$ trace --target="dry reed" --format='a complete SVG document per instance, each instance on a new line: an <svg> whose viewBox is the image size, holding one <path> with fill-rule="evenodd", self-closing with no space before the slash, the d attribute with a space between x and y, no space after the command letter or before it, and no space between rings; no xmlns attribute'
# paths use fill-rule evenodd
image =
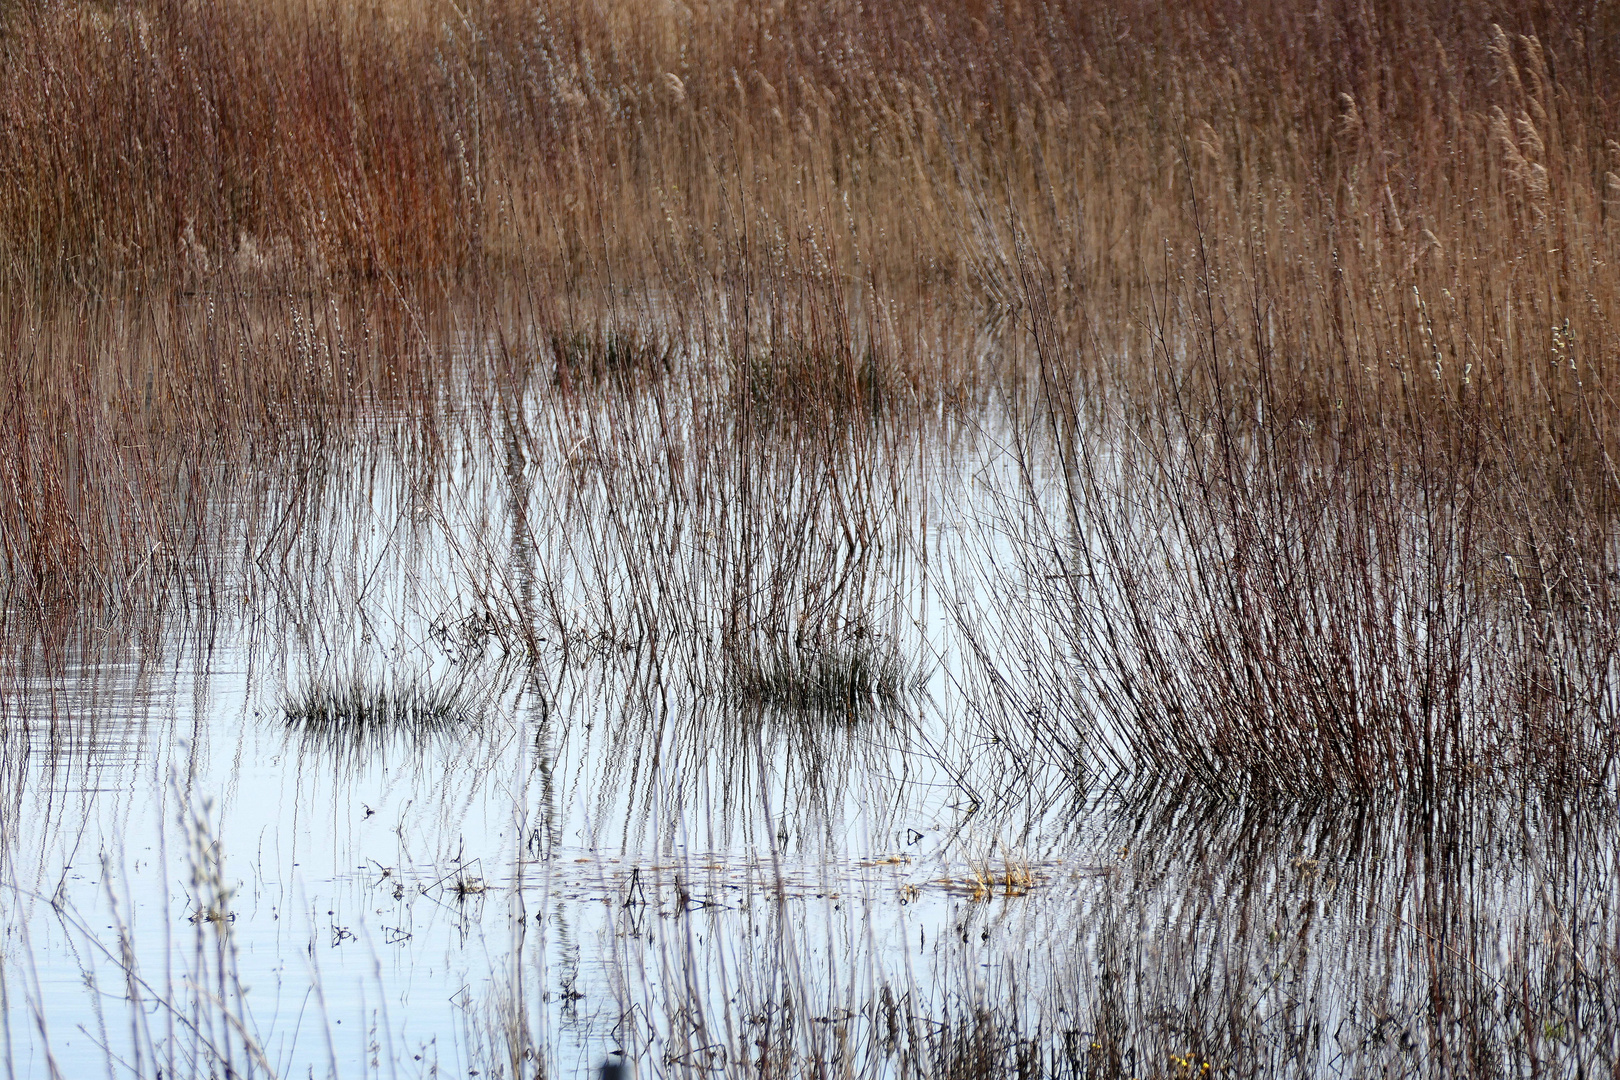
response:
<svg viewBox="0 0 1620 1080"><path fill-rule="evenodd" d="M575 470L585 470L609 528L584 540L606 596L594 639L622 648L653 639L699 600L725 642L785 640L840 571L808 546L756 571L794 529L856 534L848 497L882 490L840 475L917 423L1004 400L1030 478L1044 453L1062 463L1056 514L1024 533L1060 643L1033 646L1061 663L1042 686L1069 699L1072 724L1041 733L1107 758L1295 793L1441 786L1481 775L1486 761L1553 783L1589 782L1613 765L1617 468L1615 380L1618 40L1607 8L1551 14L1538 4L1195 5L748 6L154 2L126 5L20 3L7 8L0 43L0 285L5 321L1 534L12 611L119 608L164 582L212 572L220 507L240 505L235 478L268 448L355 431L384 410L416 416L426 444L460 363L492 415L519 400L544 352ZM836 460L823 487L776 513L747 459L774 439L784 459ZM717 576L623 555L670 549L670 529L695 524L732 547ZM746 511L726 518L710 480L735 485ZM689 434L697 474L667 449ZM1147 507L1134 519L1116 515L1121 493ZM868 604L828 620L829 641Z"/></svg>

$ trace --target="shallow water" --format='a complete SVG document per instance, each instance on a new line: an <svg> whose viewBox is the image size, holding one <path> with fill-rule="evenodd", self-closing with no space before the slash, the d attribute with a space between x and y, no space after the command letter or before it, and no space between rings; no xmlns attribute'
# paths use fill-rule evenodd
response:
<svg viewBox="0 0 1620 1080"><path fill-rule="evenodd" d="M261 499L280 508L250 520L216 561L235 564L226 599L200 612L177 605L143 634L105 634L69 648L43 645L18 660L11 698L10 931L7 958L13 1063L21 1075L47 1074L50 1059L71 1076L101 1070L128 1027L105 1016L127 987L114 961L126 930L150 1024L202 1022L194 981L237 1003L277 1075L367 1071L379 1051L405 1067L474 1067L495 1013L520 995L557 1068L586 1067L627 1040L621 1006L662 984L632 943L689 910L717 923L699 938L740 937L734 918L819 922L855 903L875 908L860 934L937 933L939 903L895 904L901 888L949 876L950 841L968 801L933 755L943 717L930 692L949 693L937 674L892 705L836 717L731 703L669 661L608 639L617 613L583 576L604 566L566 551L564 499L519 452L468 437L445 453L434 489L388 448L293 478L267 476ZM353 684L396 688L401 696L436 687L456 704L445 723L300 724L288 712L312 688ZM485 629L491 587L515 604L534 594L538 549L561 613L538 657L506 647ZM47 1038L25 1019L33 1001L47 1020ZM698 593L719 586L699 570L685 586ZM561 648L572 619L580 646Z"/></svg>
<svg viewBox="0 0 1620 1080"><path fill-rule="evenodd" d="M540 395L517 420L453 416L430 451L381 422L373 436L256 466L244 488L220 494L222 528L205 582L179 575L168 602L125 624L43 635L13 655L6 699L3 962L8 1067L15 1076L238 1073L281 1075L586 1075L620 1051L645 1075L799 1071L818 1060L847 1075L928 1075L1020 1061L1072 1075L1451 1074L1537 1067L1596 1076L1618 1059L1620 1000L1608 973L1620 944L1612 807L1487 801L1433 808L1259 807L1177 787L1110 783L1031 724L1043 761L1008 739L1005 708L967 644L1009 638L1020 609L1012 460L996 437L849 439L842 459L777 448L750 461L700 438L706 419L610 405L561 420ZM792 681L772 650L811 632L897 671L893 690L813 709L741 692L727 651L757 649L743 673L765 687ZM409 701L429 690L446 709L358 726L293 718L313 695L354 686Z"/></svg>

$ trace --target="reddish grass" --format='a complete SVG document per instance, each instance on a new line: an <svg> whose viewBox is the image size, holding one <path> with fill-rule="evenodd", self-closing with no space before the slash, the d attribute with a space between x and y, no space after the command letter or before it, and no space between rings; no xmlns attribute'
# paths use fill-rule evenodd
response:
<svg viewBox="0 0 1620 1080"><path fill-rule="evenodd" d="M1099 701L1136 730L1136 757L1167 740L1218 782L1233 770L1287 790L1436 782L1521 737L1521 763L1571 778L1606 769L1613 753L1591 741L1613 708L1617 384L1620 14L1537 4L1196 4L687 5L343 2L173 3L9 6L0 51L0 295L7 313L0 533L8 583L24 597L123 597L160 551L199 552L218 475L239 475L248 446L352 426L382 407L430 415L454 352L469 358L498 398L543 363L563 403L656 383L663 406L721 402L731 419L709 428L717 462L777 436L850 446L1001 395L1029 452L1065 458L1064 519L1092 530L1110 625L1090 626L1114 666ZM1115 522L1116 493L1158 506L1158 533ZM646 334L634 378L604 378L625 332ZM1118 475L1098 467L1096 438L1134 449ZM1571 762L1532 751L1577 739Z"/></svg>

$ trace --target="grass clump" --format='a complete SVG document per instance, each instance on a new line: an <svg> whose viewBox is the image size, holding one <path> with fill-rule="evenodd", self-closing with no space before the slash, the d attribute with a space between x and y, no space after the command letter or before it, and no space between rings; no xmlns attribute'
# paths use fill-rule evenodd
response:
<svg viewBox="0 0 1620 1080"><path fill-rule="evenodd" d="M606 384L628 385L647 378L655 378L669 372L674 358L673 346L652 336L645 330L609 330L602 331L576 331L570 334L556 333L551 335L550 346L555 362L554 383L560 387L599 386Z"/></svg>
<svg viewBox="0 0 1620 1080"><path fill-rule="evenodd" d="M838 640L824 643L774 643L763 647L757 655L735 661L731 675L731 692L738 701L767 708L856 719L899 708L918 683L893 646L876 640L868 633L852 633Z"/></svg>
<svg viewBox="0 0 1620 1080"><path fill-rule="evenodd" d="M287 728L315 737L370 743L402 732L416 737L455 731L472 723L476 717L460 685L433 684L424 679L373 681L357 674L346 678L313 681L289 695L281 705Z"/></svg>
<svg viewBox="0 0 1620 1080"><path fill-rule="evenodd" d="M792 337L760 350L743 365L747 403L754 415L769 419L783 418L845 422L861 417L876 418L891 410L905 395L894 366L881 363L871 345L860 348L841 338L823 342Z"/></svg>

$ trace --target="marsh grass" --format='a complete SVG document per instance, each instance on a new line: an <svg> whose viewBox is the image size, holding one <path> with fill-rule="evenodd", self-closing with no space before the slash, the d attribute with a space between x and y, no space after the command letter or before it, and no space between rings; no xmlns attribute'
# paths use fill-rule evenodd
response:
<svg viewBox="0 0 1620 1080"><path fill-rule="evenodd" d="M7 174L25 178L0 197L0 254L12 318L3 529L8 588L45 613L90 601L113 609L209 564L205 507L270 444L363 425L378 403L411 410L431 445L454 351L489 374L471 407L510 411L531 367L597 387L667 368L651 396L597 410L598 430L569 431L571 462L684 461L687 478L602 474L625 499L689 510L710 478L744 490L752 481L724 464L771 437L796 454L837 449L828 496L853 534L892 478L863 473L862 453L918 434L917 419L1009 402L1023 437L1045 432L1078 483L1075 431L1105 422L1104 442L1147 436L1136 480L1159 487L1166 514L1191 507L1173 548L1198 562L1183 594L1267 599L1285 638L1342 590L1323 563L1305 588L1298 531L1258 564L1245 561L1302 519L1346 539L1326 556L1354 568L1360 539L1427 514L1417 534L1458 536L1456 584L1488 606L1583 604L1604 612L1616 482L1611 327L1615 69L1609 13L1544 27L1528 5L1450 9L1384 3L1322 21L1285 2L1176 19L1149 5L983 12L944 6L920 20L886 10L537 8L491 0L473 5L210 5L21 5L3 42ZM643 641L695 597L667 600L678 573L647 574L605 630L613 641ZM1335 723L1344 706L1279 702L1277 727ZM1527 710L1563 660L1519 656ZM658 553L669 540L621 513L617 546ZM1291 669L1223 681L1250 700L1296 679ZM1422 672L1438 705L1467 669L1455 658ZM1329 617L1343 627L1387 620L1389 602ZM1603 700L1597 660L1579 662L1583 701ZM1246 576L1252 565L1294 565L1280 590ZM782 596L780 585L738 579L738 596ZM759 533L713 526L701 528L752 549ZM1345 660L1300 659L1331 684ZM1548 739L1586 721L1548 715Z"/></svg>
<svg viewBox="0 0 1620 1080"><path fill-rule="evenodd" d="M673 346L650 337L648 328L593 332L577 331L569 335L553 334L550 347L556 362L555 384L566 389L579 382L595 386L610 381L622 386L630 386L642 379L658 377L668 372L673 362Z"/></svg>
<svg viewBox="0 0 1620 1080"><path fill-rule="evenodd" d="M1606 478L1606 422L1588 405L1558 418L1557 450L1536 450L1534 430L1501 430L1471 388L1458 387L1447 412L1407 439L1354 414L1368 405L1346 401L1341 418L1317 418L1285 389L1295 372L1274 372L1266 334L1229 339L1215 327L1213 290L1206 276L1160 310L1185 305L1211 333L1191 344L1192 378L1208 378L1215 392L1208 399L1186 389L1180 359L1166 342L1156 363L1175 391L1132 402L1129 437L1108 422L1082 422L1043 345L1050 425L1032 422L1010 451L1020 488L1001 502L1001 530L1019 550L1005 565L1024 587L1000 612L1012 650L983 641L975 649L1032 722L1010 721L1028 746L1050 740L1097 767L1197 777L1215 791L1260 790L1290 797L1401 792L1426 798L1481 782L1576 790L1613 781L1619 647L1612 478ZM1233 379L1231 369L1251 364L1264 376L1257 385ZM1253 313L1273 307L1266 289L1256 283Z"/></svg>
<svg viewBox="0 0 1620 1080"><path fill-rule="evenodd" d="M822 1002L805 991L806 958L779 925L749 961L747 1006L706 1018L686 999L630 1003L666 1025L665 1072L1125 1076L1314 1075L1341 1058L1363 1072L1437 1076L1580 1073L1617 1059L1611 908L1612 863L1520 850L1521 864L1555 867L1501 919L1480 853L1527 836L1524 813L1558 814L1613 791L1620 759L1620 370L1620 12L1602 5L1365 3L792 5L451 2L23 3L0 11L0 557L8 640L230 602L246 584L297 592L319 561L320 496L385 429L409 448L411 520L466 525L448 545L479 606L441 637L469 657L496 639L532 661L648 666L673 684L777 711L870 716L905 703L903 651L852 626L893 627L945 521L976 543L973 587L949 581L971 703L959 745L1005 750L1004 797L1041 805L1112 782L1172 785L1118 847L1139 853L1048 937L1082 925L1089 944L987 1003L975 955L952 954L953 997L921 1001L915 981L863 969ZM282 703L287 730L327 747L444 734L477 724L476 700L455 684L339 676L307 683ZM250 1051L219 952L196 1009L222 1034L164 1072L229 1072ZM477 425L504 484L502 515L459 503L447 446ZM936 445L965 428L1002 453L947 506L935 500ZM729 715L647 758L750 752ZM839 794L850 767L808 754L806 791ZM1431 815L1384 853L1370 829L1391 812ZM662 956L682 989L709 972L688 941ZM795 724L795 755L855 726ZM1325 924L1345 929L1329 962L1303 943ZM1287 828L1274 815L1326 808L1344 821ZM1282 841L1310 846L1295 865L1268 860ZM1503 795L1487 826L1456 817ZM148 1063L174 1046L137 1031Z"/></svg>
<svg viewBox="0 0 1620 1080"><path fill-rule="evenodd" d="M841 425L858 421L881 422L887 413L911 404L912 393L895 366L880 361L871 344L859 348L837 336L827 342L789 338L771 343L738 362L736 378L744 388L748 416L767 426L782 422L815 425Z"/></svg>
<svg viewBox="0 0 1620 1080"><path fill-rule="evenodd" d="M400 736L417 738L465 731L481 722L481 710L466 688L458 683L411 677L376 679L356 674L311 680L288 693L280 704L284 724L303 738L357 745L383 743Z"/></svg>
<svg viewBox="0 0 1620 1080"><path fill-rule="evenodd" d="M903 708L920 687L921 679L908 667L895 645L857 628L829 642L763 643L757 654L734 657L729 678L730 698L740 704L851 720L877 716Z"/></svg>

